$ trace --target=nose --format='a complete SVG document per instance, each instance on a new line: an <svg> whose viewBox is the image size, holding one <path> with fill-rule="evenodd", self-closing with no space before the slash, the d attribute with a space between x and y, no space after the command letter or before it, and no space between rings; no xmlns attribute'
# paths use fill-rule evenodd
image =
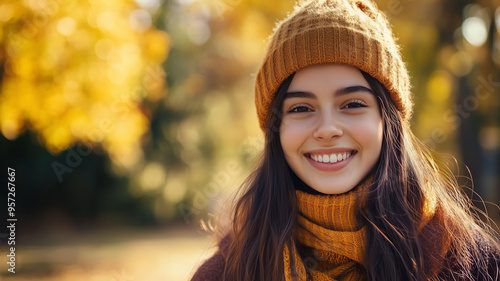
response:
<svg viewBox="0 0 500 281"><path fill-rule="evenodd" d="M337 120L333 114L327 113L321 114L321 116L314 131L313 135L315 139L322 140L330 140L336 137L339 137L343 135L343 131L339 121Z"/></svg>

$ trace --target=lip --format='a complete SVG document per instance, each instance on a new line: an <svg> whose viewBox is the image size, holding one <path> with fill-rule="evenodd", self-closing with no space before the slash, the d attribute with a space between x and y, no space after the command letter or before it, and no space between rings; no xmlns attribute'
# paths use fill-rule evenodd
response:
<svg viewBox="0 0 500 281"><path fill-rule="evenodd" d="M314 168L319 169L317 170L328 172L341 170L342 169L349 164L351 160L355 157L358 151L350 149L344 148L334 148L330 149L325 149L315 150L308 153L304 154L304 156ZM329 154L347 152L351 150L351 154L349 157L342 161L334 163L323 163L317 162L310 158L310 154Z"/></svg>
<svg viewBox="0 0 500 281"><path fill-rule="evenodd" d="M330 154L348 152L353 152L357 153L357 150L349 148L342 147L338 147L336 148L322 149L312 150L306 153L307 154Z"/></svg>

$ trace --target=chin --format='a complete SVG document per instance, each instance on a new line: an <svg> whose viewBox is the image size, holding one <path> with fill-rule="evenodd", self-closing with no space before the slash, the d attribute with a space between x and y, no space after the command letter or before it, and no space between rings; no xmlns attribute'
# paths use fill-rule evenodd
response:
<svg viewBox="0 0 500 281"><path fill-rule="evenodd" d="M320 193L332 195L338 194L342 194L348 192L354 188L354 184L353 186L343 187L338 187L332 188L331 186L321 187L316 188L314 187L310 187Z"/></svg>

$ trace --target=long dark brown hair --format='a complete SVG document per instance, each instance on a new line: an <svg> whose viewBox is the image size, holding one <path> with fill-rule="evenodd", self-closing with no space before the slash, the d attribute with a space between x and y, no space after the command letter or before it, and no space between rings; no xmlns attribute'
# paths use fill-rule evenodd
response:
<svg viewBox="0 0 500 281"><path fill-rule="evenodd" d="M472 266L477 267L486 281L486 259L477 243L478 237L498 249L498 244L470 211L471 204L463 196L453 176L442 174L426 147L416 139L383 85L365 72L361 72L377 96L384 125L384 135L380 157L370 174L373 179L366 202L360 215L367 221L368 231L365 258L365 269L368 280L430 280L429 267L438 263L441 269L441 274L432 278L438 280L445 276L469 279ZM242 194L235 206L231 235L231 242L228 248L224 276L224 281L284 280L283 250L286 245L291 246L298 213L295 193L296 189L304 188L304 183L295 175L286 162L280 142L279 130L282 118L282 105L289 86L293 78L293 74L282 83L276 94L272 104L265 134L266 140L262 158L255 172L247 179L241 190ZM430 236L439 238L425 244L419 235L419 227L424 219L426 199L429 193L433 194L440 217L438 228L427 230ZM448 255L440 260L435 252L448 244Z"/></svg>

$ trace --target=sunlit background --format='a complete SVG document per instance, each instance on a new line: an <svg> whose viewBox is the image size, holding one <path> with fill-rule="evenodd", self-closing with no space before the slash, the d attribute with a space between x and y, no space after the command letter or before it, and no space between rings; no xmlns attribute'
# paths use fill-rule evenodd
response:
<svg viewBox="0 0 500 281"><path fill-rule="evenodd" d="M94 281L157 280L187 280L202 261L213 253L214 240L202 228L200 222L208 223L224 204L224 200L239 186L254 166L263 146L263 136L258 126L253 101L253 82L275 22L292 10L294 0L0 0L0 157L6 185L8 167L16 170L16 274L7 271L7 228L0 229L0 280L90 280ZM412 124L415 134L435 150L440 163L450 164L462 183L469 184L472 175L475 195L471 199L497 221L500 213L493 205L500 202L499 182L500 160L500 10L497 0L377 0L378 7L386 13L392 25L411 75L416 106ZM0 206L3 226L7 215L7 192L4 188ZM487 202L485 207L477 202L481 197Z"/></svg>

